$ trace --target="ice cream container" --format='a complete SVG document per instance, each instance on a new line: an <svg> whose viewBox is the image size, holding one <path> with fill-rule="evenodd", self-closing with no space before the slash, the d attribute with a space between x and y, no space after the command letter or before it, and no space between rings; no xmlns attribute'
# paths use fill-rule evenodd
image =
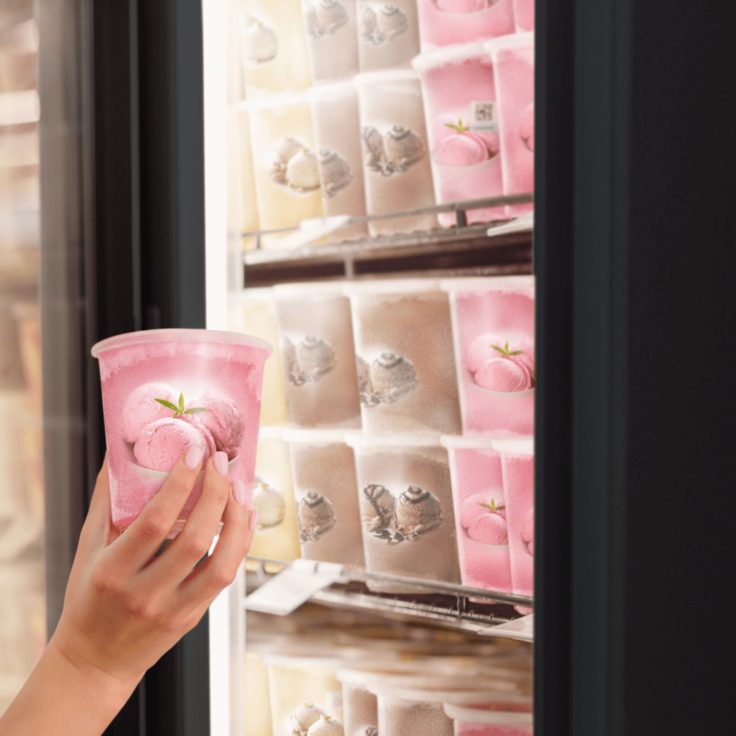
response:
<svg viewBox="0 0 736 736"><path fill-rule="evenodd" d="M336 563L363 570L365 566L355 464L353 449L346 442L350 434L335 430L290 430L284 434L290 445L302 558Z"/></svg>
<svg viewBox="0 0 736 736"><path fill-rule="evenodd" d="M459 583L461 579L459 567L451 482L447 452L439 443L439 438L426 436L372 437L361 435L347 438L355 452L360 510L363 526L363 541L367 571L453 583ZM391 592L416 592L417 588L401 583L374 580L367 583L373 590Z"/></svg>
<svg viewBox="0 0 736 736"><path fill-rule="evenodd" d="M243 103L250 120L255 185L258 201L260 225L262 230L298 227L302 220L323 217L323 212L318 154L314 132L311 108L308 97L304 94L254 102ZM278 247L287 235L282 233L263 236L260 242L263 248Z"/></svg>
<svg viewBox="0 0 736 736"><path fill-rule="evenodd" d="M487 40L494 37L514 33L514 17L513 0L417 0L419 14L421 45L423 52L450 45Z"/></svg>
<svg viewBox="0 0 736 736"><path fill-rule="evenodd" d="M535 295L534 276L500 277L443 280L440 287L449 294L452 314L455 360L462 412L463 434L497 437L526 437L534 434L534 388L536 384L534 349L534 325Z"/></svg>
<svg viewBox="0 0 736 736"><path fill-rule="evenodd" d="M411 59L420 52L419 24L416 0L394 0L390 3L378 2L366 2L358 0L358 28L360 68L363 73L388 69L406 68L410 65Z"/></svg>
<svg viewBox="0 0 736 736"><path fill-rule="evenodd" d="M514 13L516 32L518 33L531 32L535 30L535 4L534 0L514 0Z"/></svg>
<svg viewBox="0 0 736 736"><path fill-rule="evenodd" d="M493 62L499 125L501 155L504 185L504 193L508 195L534 192L534 33L506 35L489 41L485 47ZM533 204L508 206L508 214L515 216L533 210Z"/></svg>
<svg viewBox="0 0 736 736"><path fill-rule="evenodd" d="M311 102L318 150L318 159L322 185L321 190L324 212L327 217L345 215L353 217L366 217L366 208L358 98L356 88L350 82L313 88L309 93ZM329 239L336 241L367 236L369 231L366 223L357 223L337 230Z"/></svg>
<svg viewBox="0 0 736 736"><path fill-rule="evenodd" d="M503 196L503 187L496 96L492 63L481 42L471 44L451 46L418 56L412 63L421 76L436 198L439 203ZM506 219L504 206L468 211L467 216L469 223ZM438 219L443 226L450 227L456 224L455 213L441 213Z"/></svg>
<svg viewBox="0 0 736 736"><path fill-rule="evenodd" d="M358 75L354 81L359 93L361 130L367 210L369 215L382 215L435 206L435 200L420 78L415 71L408 69ZM378 235L432 229L438 225L435 214L422 214L407 217L373 221L370 225L371 234Z"/></svg>
<svg viewBox="0 0 736 736"><path fill-rule="evenodd" d="M247 288L229 296L229 326L233 331L245 333L266 341L274 347L272 357L265 363L260 418L260 425L285 425L287 421L287 413L281 355L278 346L278 332L272 290L268 288Z"/></svg>
<svg viewBox="0 0 736 736"><path fill-rule="evenodd" d="M461 423L449 301L446 293L439 289L439 281L428 279L399 279L383 281L366 281L345 286L345 293L350 295L356 347L363 428L369 434L456 434L461 432Z"/></svg>
<svg viewBox="0 0 736 736"><path fill-rule="evenodd" d="M246 99L250 100L304 90L312 86L312 79L301 0L281 0L277 3L272 0L243 0L240 15L240 50Z"/></svg>
<svg viewBox="0 0 736 736"><path fill-rule="evenodd" d="M246 736L261 736L272 733L269 680L267 666L263 664L259 655L252 653L245 653L244 689L243 712L248 715L244 720Z"/></svg>
<svg viewBox="0 0 736 736"><path fill-rule="evenodd" d="M290 425L295 428L323 428L360 429L361 416L350 301L343 293L342 283L335 282L281 285L274 288L276 314L279 330L285 390Z"/></svg>
<svg viewBox="0 0 736 736"><path fill-rule="evenodd" d="M316 85L349 79L359 72L358 37L358 0L304 0L302 5L313 78Z"/></svg>
<svg viewBox="0 0 736 736"><path fill-rule="evenodd" d="M312 663L306 665L302 659L290 663L288 658L264 656L263 661L268 666L272 724L273 734L299 734L303 736L319 721L327 716L342 723L342 694L341 685L335 676L335 669L316 660Z"/></svg>
<svg viewBox="0 0 736 736"><path fill-rule="evenodd" d="M533 596L534 544L534 458L533 439L494 441L494 448L501 453L504 490L507 516L511 573L513 593L528 596Z"/></svg>
<svg viewBox="0 0 736 736"><path fill-rule="evenodd" d="M289 444L283 439L284 429L277 427L266 427L262 426L259 431L252 508L260 512L258 524L249 555L256 557L289 561L297 559L301 556L297 510L294 493Z"/></svg>
<svg viewBox="0 0 736 736"><path fill-rule="evenodd" d="M497 703L477 704L473 706L444 703L444 713L455 722L455 736L532 736L533 729L532 703Z"/></svg>
<svg viewBox="0 0 736 736"><path fill-rule="evenodd" d="M445 436L440 441L448 450L450 462L460 565L463 585L508 593L512 589L507 525L500 454L491 448L492 439Z"/></svg>
<svg viewBox="0 0 736 736"><path fill-rule="evenodd" d="M378 710L377 697L362 684L343 681L338 671L337 676L342 681L343 711L345 736L365 736L372 733L376 735L378 727Z"/></svg>
<svg viewBox="0 0 736 736"><path fill-rule="evenodd" d="M255 233L261 229L255 180L254 153L251 138L251 129L248 111L241 106L233 112L237 116L238 144L238 184L237 189L239 212L239 227L241 233ZM242 239L242 245L244 250L256 248L256 237L248 236Z"/></svg>
<svg viewBox="0 0 736 736"><path fill-rule="evenodd" d="M108 453L112 522L123 531L135 520L146 504L161 488L173 467L189 446L198 445L204 452L203 465L217 450L228 453L230 480L241 480L245 483L248 505L252 498L264 364L271 352L271 346L262 340L243 334L203 330L164 329L129 333L109 338L93 346L91 354L99 360L106 439ZM180 530L201 492L204 472L202 472L171 534Z"/></svg>

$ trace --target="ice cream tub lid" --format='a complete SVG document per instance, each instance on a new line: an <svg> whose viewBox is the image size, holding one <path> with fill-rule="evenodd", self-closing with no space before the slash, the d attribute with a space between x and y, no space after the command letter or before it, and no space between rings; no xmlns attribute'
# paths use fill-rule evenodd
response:
<svg viewBox="0 0 736 736"><path fill-rule="evenodd" d="M240 333L199 329L188 329L172 328L168 329L145 330L117 335L98 342L91 349L92 356L97 357L102 353L111 349L149 343L164 342L216 343L221 344L241 345L265 350L269 357L273 351L272 346L264 340Z"/></svg>
<svg viewBox="0 0 736 736"><path fill-rule="evenodd" d="M482 436L443 435L440 439L440 443L445 447L449 449L494 449L494 440L490 438Z"/></svg>
<svg viewBox="0 0 736 736"><path fill-rule="evenodd" d="M319 667L333 669L337 667L343 662L342 658L338 657L297 656L278 654L271 654L263 653L262 658L263 664L269 666L286 667L300 669L311 669Z"/></svg>
<svg viewBox="0 0 736 736"><path fill-rule="evenodd" d="M522 439L494 439L491 445L496 451L503 455L534 455L534 438L524 438Z"/></svg>
<svg viewBox="0 0 736 736"><path fill-rule="evenodd" d="M348 81L346 82L340 82L332 84L324 84L310 88L307 92L308 98L317 100L325 101L341 99L347 97L352 97L356 95L356 90L352 83Z"/></svg>
<svg viewBox="0 0 736 736"><path fill-rule="evenodd" d="M360 434L357 430L321 429L287 429L283 435L283 439L291 443L308 444L348 444L348 436Z"/></svg>
<svg viewBox="0 0 736 736"><path fill-rule="evenodd" d="M369 448L379 448L396 449L416 447L441 447L439 435L369 435L356 433L349 436L345 439L348 444L356 449Z"/></svg>
<svg viewBox="0 0 736 736"><path fill-rule="evenodd" d="M281 107L300 104L308 104L309 100L306 93L292 94L245 101L238 104L238 111L249 112L256 110Z"/></svg>
<svg viewBox="0 0 736 736"><path fill-rule="evenodd" d="M440 281L440 288L445 291L451 292L458 291L481 291L516 290L533 288L535 284L535 277L531 275L527 276L503 276L472 278L464 278L444 279Z"/></svg>
<svg viewBox="0 0 736 736"><path fill-rule="evenodd" d="M490 64L490 59L485 48L485 42L476 42L467 44L457 44L448 46L419 55L412 60L412 65L415 70L421 73L436 68L455 63L459 63L473 59L482 59L487 60Z"/></svg>
<svg viewBox="0 0 736 736"><path fill-rule="evenodd" d="M367 689L372 693L380 697L387 697L416 702L447 703L463 705L506 702L513 701L515 692L518 688L517 683L510 681L477 679L472 683L467 683L465 689L456 686L452 679L438 679L436 687L403 687L393 677L382 681L377 680L367 684ZM529 697L520 695L524 700Z"/></svg>
<svg viewBox="0 0 736 736"><path fill-rule="evenodd" d="M275 300L289 299L307 296L317 298L321 297L330 298L344 295L344 282L340 281L327 281L323 282L312 282L280 284L273 287L273 295Z"/></svg>
<svg viewBox="0 0 736 736"><path fill-rule="evenodd" d="M363 85L376 83L400 81L419 81L419 74L413 69L391 69L379 71L366 72L356 75L353 79L353 84L359 87Z"/></svg>
<svg viewBox="0 0 736 736"><path fill-rule="evenodd" d="M446 702L444 706L445 714L454 720L470 723L492 724L500 726L529 725L533 724L533 716L531 710L531 703L527 704L523 703L515 704L510 703L488 704L479 703L463 705ZM472 707L476 704L480 707Z"/></svg>
<svg viewBox="0 0 736 736"><path fill-rule="evenodd" d="M484 47L487 53L493 55L494 52L504 49L519 48L526 48L530 47L534 50L534 32L529 32L525 33L516 33L497 37L485 42Z"/></svg>
<svg viewBox="0 0 736 736"><path fill-rule="evenodd" d="M258 435L259 439L268 440L284 440L284 434L287 429L286 427L278 425L260 425Z"/></svg>
<svg viewBox="0 0 736 736"><path fill-rule="evenodd" d="M383 279L379 280L370 280L351 282L344 284L344 293L348 295L385 294L419 293L426 292L440 292L440 280L436 279Z"/></svg>

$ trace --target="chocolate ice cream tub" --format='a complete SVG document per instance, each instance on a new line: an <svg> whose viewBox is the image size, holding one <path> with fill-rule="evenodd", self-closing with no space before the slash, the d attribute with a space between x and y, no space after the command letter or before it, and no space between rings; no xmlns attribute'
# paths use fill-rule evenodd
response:
<svg viewBox="0 0 736 736"><path fill-rule="evenodd" d="M451 479L447 451L441 446L437 437L409 436L381 438L362 435L347 438L355 450L358 495L363 528L363 543L367 571L453 583L461 583ZM371 580L368 586L375 590L389 592L417 592L417 588L400 582Z"/></svg>
<svg viewBox="0 0 736 736"><path fill-rule="evenodd" d="M123 334L99 342L92 349L92 355L99 360L106 439L108 452L112 522L122 530L126 529L163 485L173 467L191 445L199 446L203 452L202 466L218 451L226 452L229 459L229 479L245 483L247 502L250 506L253 486L264 366L272 347L264 341L242 334L204 330L162 329ZM172 531L172 536L180 531L202 490L203 470Z"/></svg>
<svg viewBox="0 0 736 736"><path fill-rule="evenodd" d="M299 532L303 558L340 564L359 569L365 569L357 480L353 448L347 442L352 434L334 430L289 430L284 435L290 445Z"/></svg>

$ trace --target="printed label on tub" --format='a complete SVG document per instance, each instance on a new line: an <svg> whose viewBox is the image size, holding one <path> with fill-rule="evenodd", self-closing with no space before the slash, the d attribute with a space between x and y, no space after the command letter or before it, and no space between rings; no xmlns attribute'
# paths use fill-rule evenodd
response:
<svg viewBox="0 0 736 736"><path fill-rule="evenodd" d="M471 131L498 131L498 121L497 106L495 102L489 101L472 101L471 106L469 120L470 120L469 127Z"/></svg>

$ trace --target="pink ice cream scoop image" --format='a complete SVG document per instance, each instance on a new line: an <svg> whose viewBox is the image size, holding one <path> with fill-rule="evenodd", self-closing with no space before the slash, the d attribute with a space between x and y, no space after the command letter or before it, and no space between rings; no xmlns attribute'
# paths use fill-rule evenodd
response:
<svg viewBox="0 0 736 736"><path fill-rule="evenodd" d="M142 384L128 396L123 409L123 422L122 433L123 439L131 444L135 443L145 428L150 424L160 419L172 418L172 410L158 402L157 399L163 400L176 405L179 397L179 392L171 385L161 382Z"/></svg>
<svg viewBox="0 0 736 736"><path fill-rule="evenodd" d="M203 452L203 466L214 451L214 447L210 443L204 432L188 422L179 419L165 418L153 422L146 427L135 443L133 450L135 458L139 465L148 469L167 473L171 471L179 459L189 447L195 445L200 447Z"/></svg>
<svg viewBox="0 0 736 736"><path fill-rule="evenodd" d="M463 500L460 506L459 520L462 527L468 529L475 520L481 516L488 515L490 509L489 508L494 501L493 496L486 492L474 494ZM505 511L502 503L500 504L495 512L505 519Z"/></svg>
<svg viewBox="0 0 736 736"><path fill-rule="evenodd" d="M471 343L468 349L466 357L466 366L470 372L475 373L484 362L495 357L499 357L499 353L491 346L503 346L505 341L499 335L492 333L484 333L475 338Z"/></svg>
<svg viewBox="0 0 736 736"><path fill-rule="evenodd" d="M217 450L225 452L231 461L238 454L245 430L245 417L232 401L215 392L208 391L192 402L193 406L201 407L207 410L192 415L190 420L194 426L207 430L213 436Z"/></svg>
<svg viewBox="0 0 736 736"><path fill-rule="evenodd" d="M517 392L533 388L533 382L528 368L524 365L515 361L511 358L500 357L490 359L483 363L474 376L475 381L480 387L490 390L501 392Z"/></svg>
<svg viewBox="0 0 736 736"><path fill-rule="evenodd" d="M522 541L526 542L530 554L534 557L534 513L533 509L524 519L521 527L520 534Z"/></svg>
<svg viewBox="0 0 736 736"><path fill-rule="evenodd" d="M472 523L468 529L468 536L475 541L490 545L508 545L508 536L506 520L497 513L486 513L485 515L477 517Z"/></svg>
<svg viewBox="0 0 736 736"><path fill-rule="evenodd" d="M487 9L489 5L488 0L435 0L435 4L441 11L451 13L473 13L482 11Z"/></svg>

